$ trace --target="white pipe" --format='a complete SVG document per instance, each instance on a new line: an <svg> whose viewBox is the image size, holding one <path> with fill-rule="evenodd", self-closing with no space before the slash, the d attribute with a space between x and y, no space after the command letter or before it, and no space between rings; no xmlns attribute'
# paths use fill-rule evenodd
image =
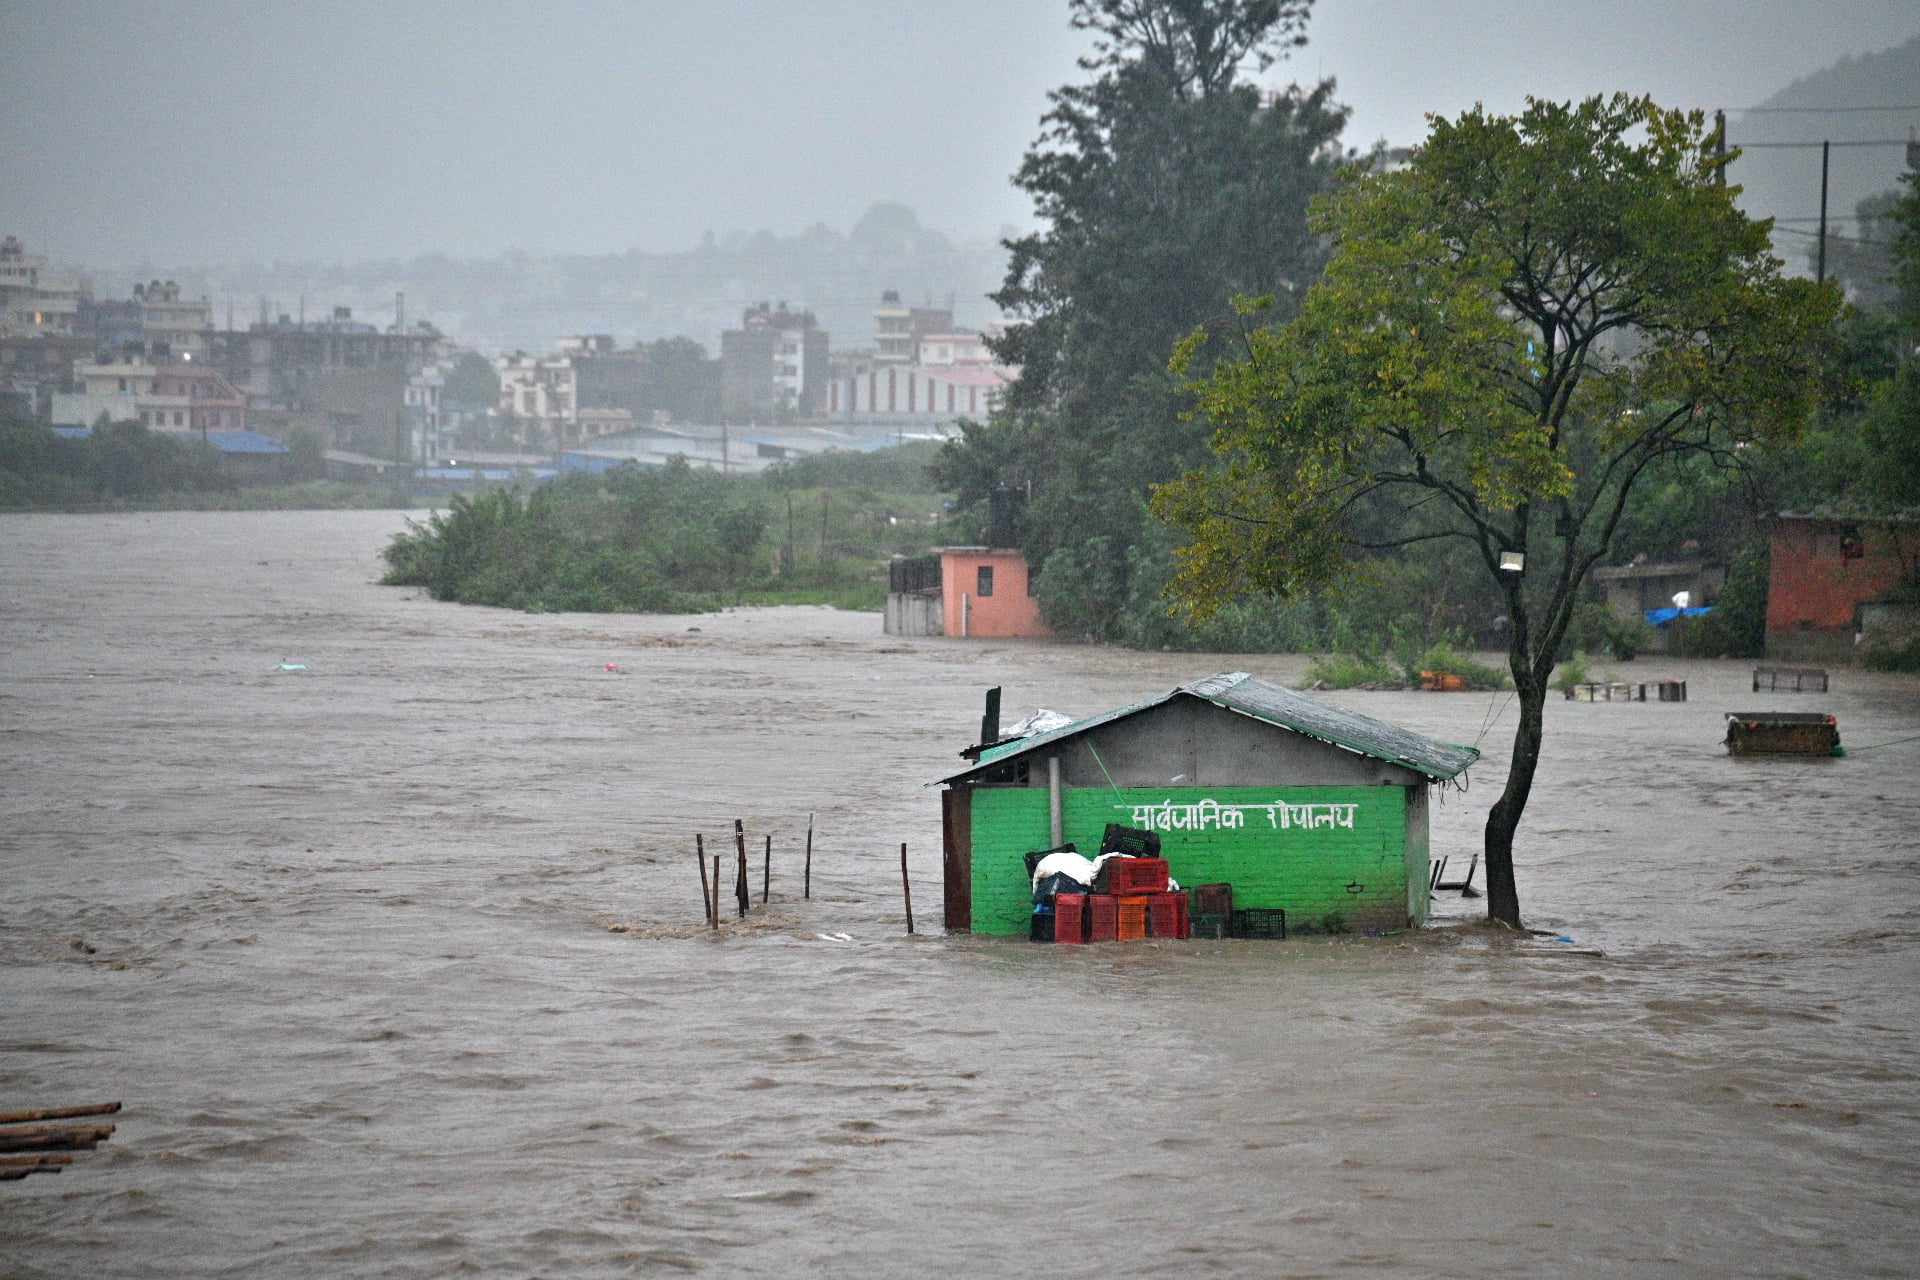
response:
<svg viewBox="0 0 1920 1280"><path fill-rule="evenodd" d="M1064 842L1060 761L1058 755L1049 755L1048 760L1050 828L1051 832L1051 846L1056 848Z"/></svg>
<svg viewBox="0 0 1920 1280"><path fill-rule="evenodd" d="M968 638L970 634L970 621L971 599L970 594L962 593L961 624L960 634L962 638Z"/></svg>

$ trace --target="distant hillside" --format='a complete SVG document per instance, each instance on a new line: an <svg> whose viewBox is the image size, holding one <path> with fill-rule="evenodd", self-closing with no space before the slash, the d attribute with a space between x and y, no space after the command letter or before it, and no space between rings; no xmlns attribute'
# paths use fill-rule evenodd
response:
<svg viewBox="0 0 1920 1280"><path fill-rule="evenodd" d="M1895 48L1844 60L1801 79L1757 105L1770 111L1729 114L1728 134L1732 145L1779 142L1853 142L1884 139L1905 140L1920 127L1920 34ZM1806 264L1820 206L1820 149L1816 146L1798 149L1755 148L1746 152L1730 171L1730 180L1743 186L1742 206L1755 215L1781 219L1775 235L1776 250L1796 269ZM1836 234L1853 234L1850 217L1860 199L1892 188L1907 164L1904 147L1834 146L1831 151L1828 197L1829 218ZM1857 108L1846 112L1801 112L1784 108ZM1888 106L1909 108L1900 111L1858 110Z"/></svg>
<svg viewBox="0 0 1920 1280"><path fill-rule="evenodd" d="M411 259L351 263L293 262L191 266L153 264L90 271L97 293L124 297L136 281L153 278L177 279L186 295L210 297L218 324L226 324L229 304L237 327L259 318L262 298L272 314L324 315L340 304L351 307L356 319L384 326L395 319L395 293L404 293L407 320L427 319L458 341L486 350L546 350L562 335L604 331L625 342L688 335L717 355L719 330L739 325L742 308L763 300L813 310L838 349L873 345L873 312L884 289L895 289L909 305L953 305L956 324L978 329L998 317L985 295L1002 284L1006 252L992 240L958 242L921 224L912 209L882 202L844 234L819 224L792 235L734 232L680 252L541 256L512 252L489 258L458 259L433 253Z"/></svg>

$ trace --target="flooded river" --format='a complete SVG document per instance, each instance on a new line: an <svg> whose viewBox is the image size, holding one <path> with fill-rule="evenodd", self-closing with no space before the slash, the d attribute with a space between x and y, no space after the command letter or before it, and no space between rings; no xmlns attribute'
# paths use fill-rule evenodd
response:
<svg viewBox="0 0 1920 1280"><path fill-rule="evenodd" d="M1575 940L1521 944L1466 925L1483 905L1443 894L1440 926L1418 936L1287 943L1151 943L1070 950L939 935L938 778L974 734L986 685L1004 685L1010 719L1039 705L1085 715L1223 668L1296 684L1303 661L883 637L877 616L791 608L678 618L533 616L444 605L375 583L390 512L0 517L0 1108L124 1098L114 1140L60 1174L0 1185L0 1274L24 1277L270 1275L1245 1275L1914 1275L1920 1231L1920 741L1920 699L1920 680L1840 672L1831 695L1750 694L1746 665L1640 660L1621 674L1686 677L1687 704L1549 704L1545 764L1521 833L1519 884L1529 923ZM1481 742L1488 756L1434 812L1434 849L1464 861L1503 778L1514 715L1502 696L1350 693L1332 700L1452 741ZM1723 710L1833 710L1853 755L1834 761L1732 761L1720 746ZM712 936L703 929L693 836L722 847L738 815L754 844L755 915ZM922 935L905 937L897 878L898 843L907 841ZM812 901L800 901L802 837L817 812ZM761 836L774 835L771 905L757 907Z"/></svg>

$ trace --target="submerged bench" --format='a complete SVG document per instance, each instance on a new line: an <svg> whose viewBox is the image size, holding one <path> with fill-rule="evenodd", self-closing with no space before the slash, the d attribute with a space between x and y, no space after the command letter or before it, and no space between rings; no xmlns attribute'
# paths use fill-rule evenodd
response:
<svg viewBox="0 0 1920 1280"><path fill-rule="evenodd" d="M1826 669L1811 667L1759 666L1754 668L1752 678L1752 691L1760 691L1764 687L1769 690L1809 691L1828 692L1829 678Z"/></svg>
<svg viewBox="0 0 1920 1280"><path fill-rule="evenodd" d="M1582 682L1568 687L1565 692L1565 699L1593 702L1619 700L1644 702L1649 700L1683 702L1687 700L1686 681L1662 679L1635 683L1615 681ZM1651 689L1654 696L1648 697Z"/></svg>

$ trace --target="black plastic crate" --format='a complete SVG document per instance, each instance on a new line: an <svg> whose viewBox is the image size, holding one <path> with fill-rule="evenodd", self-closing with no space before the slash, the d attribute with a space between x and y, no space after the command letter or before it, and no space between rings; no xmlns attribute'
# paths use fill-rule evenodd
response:
<svg viewBox="0 0 1920 1280"><path fill-rule="evenodd" d="M1235 910L1232 914L1232 936L1245 939L1283 939L1287 938L1286 911L1279 908L1245 908Z"/></svg>
<svg viewBox="0 0 1920 1280"><path fill-rule="evenodd" d="M1055 939L1055 928L1056 918L1053 912L1036 912L1031 916L1030 937L1031 942L1053 943Z"/></svg>
<svg viewBox="0 0 1920 1280"><path fill-rule="evenodd" d="M1197 913L1190 915L1190 935L1191 939L1222 940L1233 936L1231 916L1223 913Z"/></svg>
<svg viewBox="0 0 1920 1280"><path fill-rule="evenodd" d="M1159 834L1149 830L1132 828L1119 824L1107 824L1102 837L1100 853L1122 853L1130 856L1156 858L1160 856L1161 844Z"/></svg>

